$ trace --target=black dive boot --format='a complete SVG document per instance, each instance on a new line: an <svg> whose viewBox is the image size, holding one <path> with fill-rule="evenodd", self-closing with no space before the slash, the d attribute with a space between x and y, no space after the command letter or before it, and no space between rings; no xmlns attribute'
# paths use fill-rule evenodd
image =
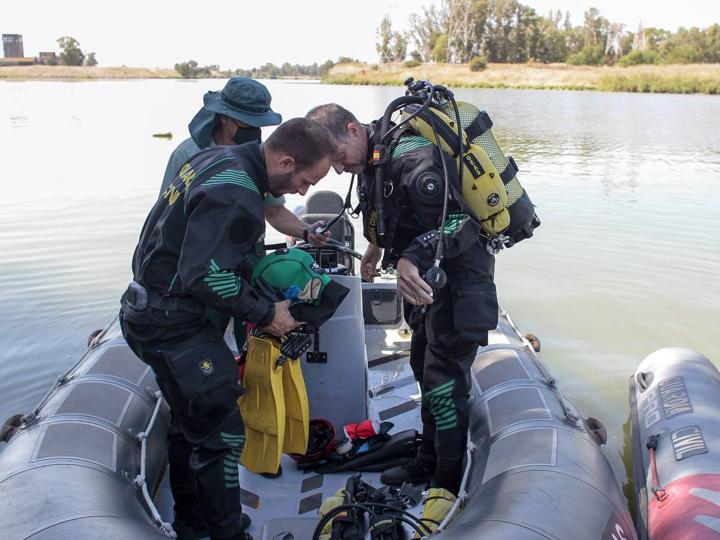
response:
<svg viewBox="0 0 720 540"><path fill-rule="evenodd" d="M209 532L207 528L204 524L189 524L180 519L177 519L171 524L177 536L177 540L197 540L209 536Z"/></svg>
<svg viewBox="0 0 720 540"><path fill-rule="evenodd" d="M191 509L176 509L175 515L175 519L172 526L176 533L178 540L196 540L209 536L209 530L202 517L200 511L196 507Z"/></svg>
<svg viewBox="0 0 720 540"><path fill-rule="evenodd" d="M241 530L232 536L230 537L219 537L211 535L209 540L253 540L253 536L248 532L247 532L251 524L251 519L248 515L243 512L241 515Z"/></svg>
<svg viewBox="0 0 720 540"><path fill-rule="evenodd" d="M427 483L435 471L435 458L423 454L420 454L404 465L388 469L381 474L380 479L383 484L396 487L405 483L414 484L418 484Z"/></svg>

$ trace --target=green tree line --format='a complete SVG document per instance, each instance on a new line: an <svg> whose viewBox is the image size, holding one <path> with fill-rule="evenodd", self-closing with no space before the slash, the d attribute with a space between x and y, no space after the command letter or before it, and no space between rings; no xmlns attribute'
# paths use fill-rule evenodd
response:
<svg viewBox="0 0 720 540"><path fill-rule="evenodd" d="M655 28L638 28L632 31L603 17L597 8L591 8L584 13L583 24L572 26L569 13L554 10L545 16L538 15L534 9L515 0L444 0L439 8L432 6L410 16L408 32L394 32L389 15L384 18L377 30L376 48L381 62L405 61L432 62L466 63L475 57L481 57L491 62L506 63L522 63L531 61L545 63L563 62L571 64L597 65L618 63L624 65L647 63L720 63L720 24L714 24L705 29L682 27L676 32Z"/></svg>
<svg viewBox="0 0 720 540"><path fill-rule="evenodd" d="M80 47L79 42L74 38L70 36L64 36L56 40L60 49L57 62L61 65L74 66L94 66L98 64L95 52L84 53Z"/></svg>
<svg viewBox="0 0 720 540"><path fill-rule="evenodd" d="M345 63L356 63L360 61L347 57L341 57L335 62L328 60L321 64L315 63L308 65L291 64L287 62L278 67L272 63L267 63L259 67L221 71L217 65L205 66L199 66L197 62L193 60L175 64L176 71L184 78L221 77L242 76L260 79L271 79L296 77L301 78L319 78L327 74L330 69L336 64Z"/></svg>

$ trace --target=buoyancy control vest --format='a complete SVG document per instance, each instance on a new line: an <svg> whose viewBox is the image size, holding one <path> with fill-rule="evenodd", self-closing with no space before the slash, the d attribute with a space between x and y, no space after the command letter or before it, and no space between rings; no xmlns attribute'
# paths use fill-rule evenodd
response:
<svg viewBox="0 0 720 540"><path fill-rule="evenodd" d="M491 130L493 123L488 114L468 102L456 102L462 129L462 141L458 136L455 111L448 101L442 107L427 107L423 109L417 104L409 104L402 111L401 118L410 118L408 124L413 131L440 147L442 151L456 159L458 167L462 167L462 177L461 196L491 240L502 236L504 247L509 247L520 241L533 235L533 229L540 225L540 220L536 216L533 203L517 178L518 167L512 157L506 157L500 148ZM439 141L438 145L432 123L433 119Z"/></svg>

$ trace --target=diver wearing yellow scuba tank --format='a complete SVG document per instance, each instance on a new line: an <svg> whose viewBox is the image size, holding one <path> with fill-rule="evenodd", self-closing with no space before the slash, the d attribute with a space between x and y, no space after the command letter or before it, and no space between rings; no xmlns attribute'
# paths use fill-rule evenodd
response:
<svg viewBox="0 0 720 540"><path fill-rule="evenodd" d="M407 318L413 331L410 362L423 395L421 411L423 434L418 457L408 467L388 469L380 479L395 486L407 481L421 482L431 477L434 485L458 494L468 425L469 369L479 345L487 343L487 332L497 325L498 308L494 282L494 258L479 240L482 230L478 222L469 218L465 203L458 197L449 202L443 230L445 247L441 267L447 274L448 284L427 296L413 268L423 275L435 265L437 247L440 241L438 227L445 212L445 168L454 190L459 191L456 161L426 139L410 132L398 133L387 166L388 180L384 198L386 234L378 234L379 221L372 193L376 170L370 161L381 130L380 122L362 125L350 112L333 103L314 108L308 116L326 125L335 136L343 160L333 166L339 173L347 168L360 174L359 190L365 235L372 244L361 264L365 278L371 278L369 268L374 269L380 247L385 248L384 265L400 265L411 270L405 277L419 288L404 295ZM365 156L365 165L358 171L352 163L359 154ZM413 306L417 303L427 304L426 308Z"/></svg>

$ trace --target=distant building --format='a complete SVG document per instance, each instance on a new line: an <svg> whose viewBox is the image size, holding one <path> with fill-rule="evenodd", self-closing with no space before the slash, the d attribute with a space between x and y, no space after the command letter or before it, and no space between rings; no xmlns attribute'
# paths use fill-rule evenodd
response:
<svg viewBox="0 0 720 540"><path fill-rule="evenodd" d="M0 58L0 66L31 66L36 63L36 59L32 57L24 57L22 58Z"/></svg>
<svg viewBox="0 0 720 540"><path fill-rule="evenodd" d="M59 62L59 58L55 52L39 52L38 59L38 63L42 65L57 65Z"/></svg>
<svg viewBox="0 0 720 540"><path fill-rule="evenodd" d="M2 36L4 56L6 58L23 58L24 56L23 39L21 34L3 34Z"/></svg>

